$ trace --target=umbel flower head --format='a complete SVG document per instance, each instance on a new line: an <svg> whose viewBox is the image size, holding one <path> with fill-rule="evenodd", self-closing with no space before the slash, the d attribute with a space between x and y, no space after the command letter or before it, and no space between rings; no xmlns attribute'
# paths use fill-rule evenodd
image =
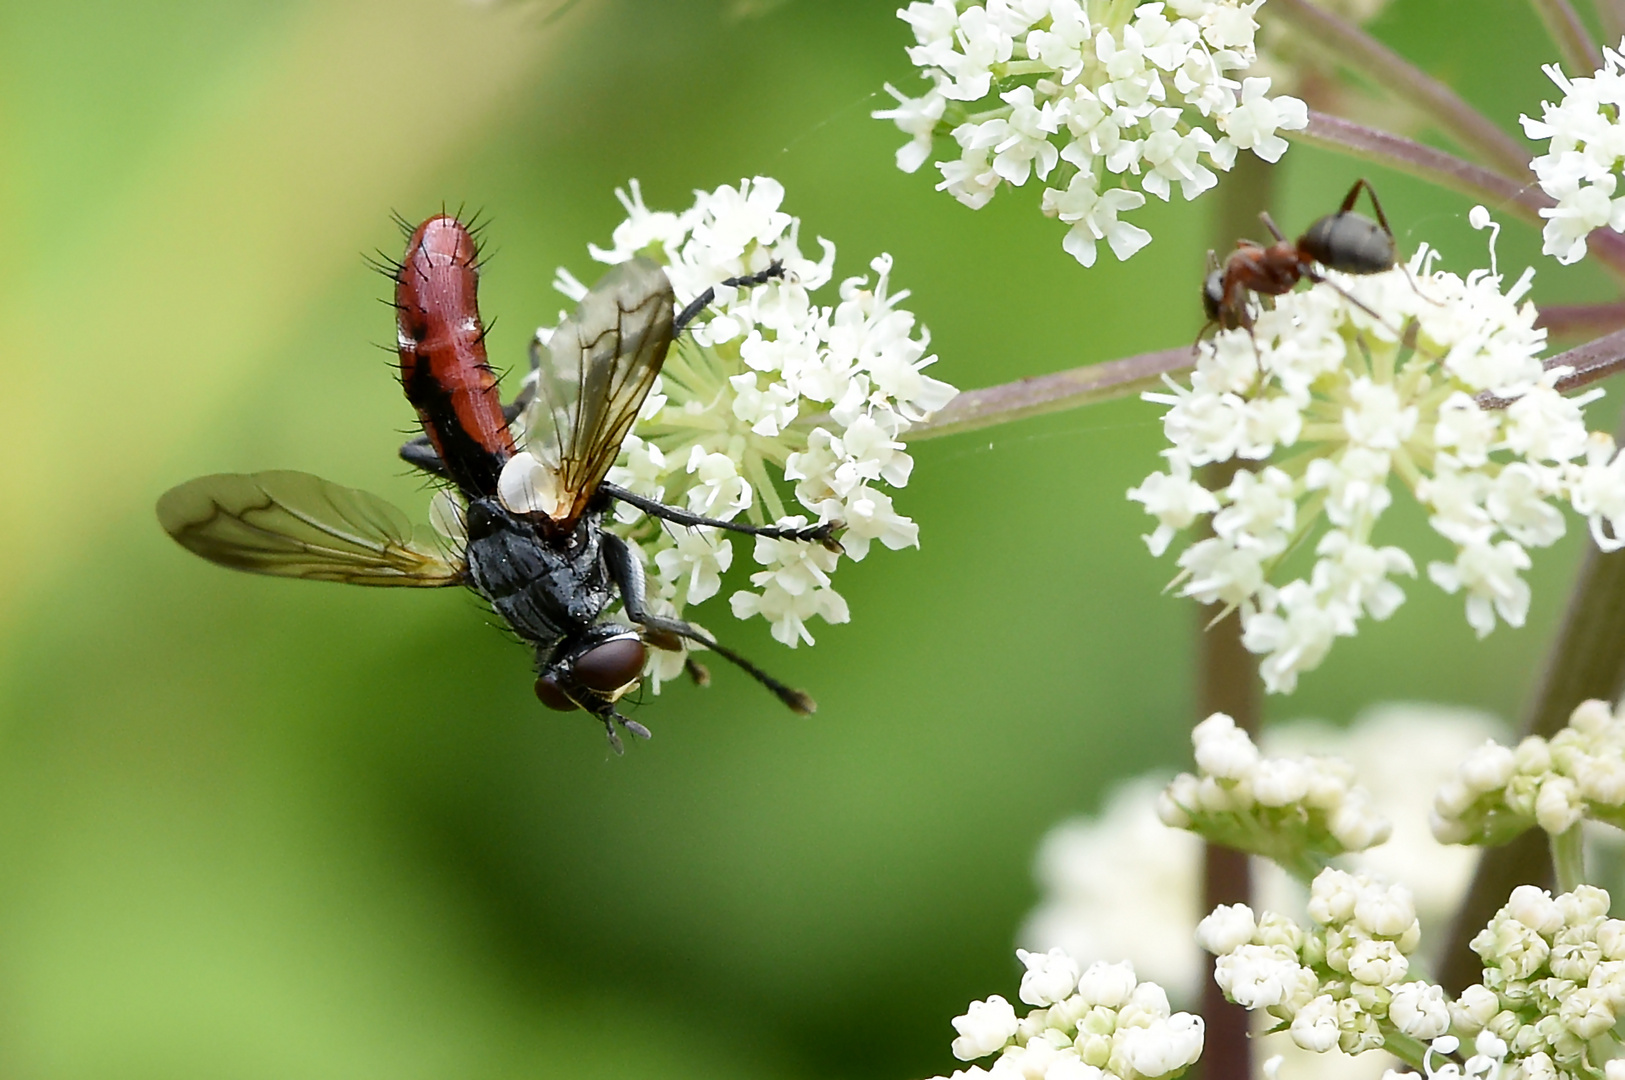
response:
<svg viewBox="0 0 1625 1080"><path fill-rule="evenodd" d="M1557 202L1557 206L1539 211L1548 220L1543 231L1543 252L1568 265L1579 260L1585 253L1587 236L1596 228L1605 227L1625 232L1625 191L1617 190L1625 162L1625 125L1622 121L1622 109L1625 105L1625 58L1615 49L1604 49L1604 66L1590 76L1568 79L1555 63L1541 68L1564 95L1556 105L1543 101L1543 114L1539 121L1523 115L1519 118L1529 139L1549 141L1547 152L1530 161L1543 191Z"/></svg>
<svg viewBox="0 0 1625 1080"><path fill-rule="evenodd" d="M1020 1018L1011 1004L997 994L973 1004L952 1022L958 1034L951 1051L962 1062L999 1055L990 1068L975 1065L953 1073L954 1080L1024 1080L1036 1076L1049 1080L1157 1080L1179 1076L1201 1056L1204 1031L1201 1017L1171 1010L1166 993L1155 983L1138 981L1131 964L1098 962L1083 970L1060 949L1043 953L1017 952L1027 970L1020 985L1020 1000L1036 1007Z"/></svg>
<svg viewBox="0 0 1625 1080"><path fill-rule="evenodd" d="M1215 824L1253 826L1298 808L1304 818L1284 821L1280 828L1332 836L1322 841L1322 854L1343 846L1333 831L1348 809L1355 829L1388 829L1370 808L1381 807L1394 826L1384 841L1339 859L1340 865L1409 884L1422 925L1446 924L1459 905L1476 865L1476 851L1437 843L1426 824L1434 789L1454 773L1455 763L1500 727L1489 716L1458 708L1402 703L1378 706L1361 714L1346 729L1311 720L1269 724L1259 738L1261 756L1248 755L1238 739L1218 731L1210 735L1248 778L1286 766L1286 781L1299 763L1312 788L1329 779L1331 800L1345 810L1299 802L1271 807L1259 805L1232 818L1213 812ZM1196 1001L1208 966L1191 942L1201 911L1202 842L1196 833L1169 828L1158 820L1157 805L1169 806L1163 782L1144 775L1117 786L1094 815L1073 817L1050 829L1033 860L1040 899L1017 938L1024 947L1040 951L1058 946L1084 964L1105 957L1131 959L1137 972L1165 987L1176 1006ZM1303 885L1270 859L1254 858L1251 872L1259 907L1289 912L1302 906ZM1257 797L1253 784L1238 778L1224 794L1228 806L1231 791ZM1371 796L1369 800L1347 785L1347 762ZM1303 852L1308 844L1268 845L1286 852ZM1290 756L1305 747L1314 747L1317 757ZM1222 766L1203 751L1197 760ZM1293 791L1277 787L1267 798Z"/></svg>
<svg viewBox="0 0 1625 1080"><path fill-rule="evenodd" d="M1608 918L1609 893L1587 885L1556 897L1531 885L1516 887L1506 904L1470 944L1484 962L1482 981L1466 988L1451 1008L1455 1031L1466 1036L1487 1031L1509 1047L1508 1063L1516 1065L1525 1080L1593 1080L1601 1073L1614 1080L1625 1074L1625 1062L1617 1057L1621 1045L1611 1034L1617 1017L1625 1008L1625 921Z"/></svg>
<svg viewBox="0 0 1625 1080"><path fill-rule="evenodd" d="M1590 700L1575 708L1566 727L1549 740L1529 735L1513 749L1488 740L1461 763L1454 778L1438 789L1431 821L1435 835L1442 843L1499 844L1536 825L1553 835L1567 831L1586 817L1625 828L1625 714L1617 713L1606 701Z"/></svg>
<svg viewBox="0 0 1625 1080"><path fill-rule="evenodd" d="M887 85L898 106L872 115L893 121L913 139L896 153L899 167L913 173L934 153L938 135L952 135L956 156L936 162L943 179L937 186L974 210L986 204L1003 184L1022 186L1035 176L1044 186L1042 210L1071 227L1062 246L1084 266L1093 266L1101 240L1122 260L1149 244L1151 234L1119 217L1144 205L1147 193L1166 201L1176 186L1188 201L1217 184L1216 171L1229 171L1239 150L1276 162L1288 145L1277 131L1305 128L1308 109L1297 98L1269 96L1270 79L1240 77L1256 61L1254 14L1264 0L1175 0L1137 4L1120 0L917 0L897 14L911 26L917 42L907 53L932 88L914 99Z"/></svg>
<svg viewBox="0 0 1625 1080"><path fill-rule="evenodd" d="M1254 328L1221 331L1202 345L1190 383L1144 397L1165 406L1166 467L1129 492L1159 523L1146 539L1154 555L1164 553L1177 534L1203 524L1212 532L1180 553L1179 594L1239 611L1247 649L1262 656L1261 673L1270 691L1291 692L1300 673L1319 666L1337 637L1354 635L1362 618L1387 619L1405 599L1397 579L1416 575L1417 557L1395 546L1380 546L1376 531L1396 481L1424 506L1448 556L1427 564L1428 577L1447 592L1466 594L1466 620L1481 638L1501 620L1518 627L1529 609L1528 548L1549 546L1565 533L1562 502L1589 518L1597 543L1615 548L1625 517L1625 463L1606 434L1588 434L1580 408L1602 391L1566 398L1554 386L1566 368L1544 369L1538 357L1546 342L1532 303L1522 302L1534 274L1527 270L1506 292L1494 268L1460 276L1431 269L1435 254L1423 246L1406 267L1361 278L1335 274L1258 312ZM1224 461L1246 466L1210 489L1196 469ZM1297 550L1313 565L1291 575L1289 556Z"/></svg>
<svg viewBox="0 0 1625 1080"><path fill-rule="evenodd" d="M913 465L900 436L955 396L955 388L929 376L929 336L900 304L909 293L891 289L889 255L874 257L866 274L844 278L827 304L813 298L833 280L836 246L820 237L820 258L802 254L799 221L781 208L784 190L776 180L760 177L696 194L692 205L680 213L648 210L636 182L617 194L629 215L614 231L611 248L589 247L592 258L611 265L642 255L664 265L680 305L717 286L717 299L676 341L608 480L630 490L713 518L795 526L817 519L843 521L842 548L850 559L864 560L875 543L894 549L918 545L917 526L894 509L891 491L906 486ZM757 537L750 552L759 569L728 599L736 618L766 618L775 638L789 646L814 642L808 621L847 622L848 605L831 584L841 554L818 545ZM650 607L672 617L719 594L722 574L734 563L733 540L710 528L671 528L624 504L617 506L615 530L630 539L646 564ZM655 687L683 670L685 653L654 651L648 673ZM720 281L761 272L777 261L785 276L750 290L719 287ZM586 287L561 268L556 285L572 301L585 294ZM509 466L516 476L540 474L522 451Z"/></svg>
<svg viewBox="0 0 1625 1080"><path fill-rule="evenodd" d="M1339 1047L1344 1053L1357 1054L1384 1046L1385 1030L1396 1030L1416 1040L1444 1035L1451 1020L1443 988L1408 978L1412 956L1420 942L1420 927L1409 891L1357 874L1327 868L1313 880L1308 907L1311 925L1304 929L1289 918L1268 912L1259 917L1243 904L1219 906L1198 925L1197 942L1217 957L1214 977L1227 999L1251 1010L1262 1010L1287 1027L1297 1046L1319 1053Z"/></svg>
<svg viewBox="0 0 1625 1080"><path fill-rule="evenodd" d="M1323 757L1263 758L1246 731L1237 727L1230 716L1217 712L1196 726L1192 735L1198 774L1182 773L1166 788L1158 803L1158 814L1165 825L1194 831L1210 841L1269 858L1286 867L1317 867L1337 856L1383 843L1391 833L1391 824L1371 807L1368 792L1354 784L1353 767L1340 759Z"/></svg>

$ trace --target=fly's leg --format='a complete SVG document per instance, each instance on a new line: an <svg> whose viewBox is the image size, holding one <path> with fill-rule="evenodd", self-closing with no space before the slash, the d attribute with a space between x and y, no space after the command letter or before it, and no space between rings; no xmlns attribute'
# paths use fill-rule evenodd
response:
<svg viewBox="0 0 1625 1080"><path fill-rule="evenodd" d="M612 533L604 532L602 542L606 566L619 591L628 618L644 628L646 639L654 646L670 648L685 639L700 643L739 667L773 693L792 710L801 715L810 715L816 711L816 702L805 692L792 688L769 675L737 653L721 645L707 633L686 621L658 616L648 611L644 602L644 576L641 566L625 541Z"/></svg>
<svg viewBox="0 0 1625 1080"><path fill-rule="evenodd" d="M652 516L682 526L708 526L750 535L807 542L816 542L833 551L843 550L833 536L834 532L844 526L840 521L823 522L813 526L800 527L754 526L707 517L664 504L658 501L635 493L606 481L600 484L600 492L635 507Z"/></svg>
<svg viewBox="0 0 1625 1080"><path fill-rule="evenodd" d="M675 340L695 317L715 300L715 288L708 288L687 305L673 320L672 335ZM783 264L775 260L766 270L747 276L726 279L720 284L731 287L746 287L764 284L770 280L783 278L785 274Z"/></svg>

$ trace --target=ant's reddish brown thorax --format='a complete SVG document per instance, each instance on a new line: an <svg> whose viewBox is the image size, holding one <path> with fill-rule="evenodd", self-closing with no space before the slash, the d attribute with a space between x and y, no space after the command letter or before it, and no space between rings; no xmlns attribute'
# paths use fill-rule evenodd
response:
<svg viewBox="0 0 1625 1080"><path fill-rule="evenodd" d="M1337 212L1318 219L1295 242L1287 240L1266 213L1262 218L1277 241L1268 247L1243 238L1221 266L1214 263L1210 253L1210 269L1203 282L1202 299L1208 325L1224 329L1251 328L1254 322L1251 301L1254 295L1281 296L1293 290L1302 279L1317 283L1323 279L1317 267L1363 276L1393 269L1397 264L1397 244L1382 209L1368 181L1362 178L1351 187ZM1378 217L1376 222L1352 210L1361 189L1367 193Z"/></svg>

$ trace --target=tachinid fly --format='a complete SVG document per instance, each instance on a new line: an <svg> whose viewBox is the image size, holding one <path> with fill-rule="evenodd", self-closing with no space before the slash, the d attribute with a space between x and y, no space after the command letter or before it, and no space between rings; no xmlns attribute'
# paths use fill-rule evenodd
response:
<svg viewBox="0 0 1625 1080"><path fill-rule="evenodd" d="M157 503L158 520L186 549L223 566L266 574L379 586L467 586L491 604L536 656L536 695L550 709L588 711L602 722L616 750L621 749L616 725L645 738L648 729L620 714L615 703L638 684L650 647L676 649L684 639L701 643L742 668L800 714L815 710L810 696L780 683L688 622L655 615L645 607L642 567L626 541L602 526L616 499L679 526L704 525L750 534L832 545L838 522L797 529L756 527L706 518L637 495L605 481L676 336L714 297L710 289L678 313L671 284L660 265L638 257L605 273L543 348L531 347L532 379L515 402L504 408L486 354L477 302L478 250L467 226L443 213L412 230L402 262L388 267L394 278L401 383L425 433L400 449L405 461L456 486L465 504L463 550L449 553L414 540L406 515L378 497L303 473L287 471L203 476L171 489ZM498 490L504 464L517 452L508 424L527 408L533 417L528 449L548 467L548 506L513 509ZM758 275L723 282L730 286L758 285L783 273L776 264ZM627 624L605 617L618 599ZM702 681L704 670L691 662L689 672Z"/></svg>

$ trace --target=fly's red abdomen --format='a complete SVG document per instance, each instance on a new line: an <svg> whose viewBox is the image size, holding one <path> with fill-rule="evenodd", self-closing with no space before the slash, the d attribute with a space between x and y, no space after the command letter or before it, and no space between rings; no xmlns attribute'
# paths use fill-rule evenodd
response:
<svg viewBox="0 0 1625 1080"><path fill-rule="evenodd" d="M395 300L402 385L451 478L468 493L494 494L501 468L516 450L501 407L496 377L488 365L477 301L478 266L476 245L466 226L454 217L442 214L428 219L411 234L396 282Z"/></svg>

